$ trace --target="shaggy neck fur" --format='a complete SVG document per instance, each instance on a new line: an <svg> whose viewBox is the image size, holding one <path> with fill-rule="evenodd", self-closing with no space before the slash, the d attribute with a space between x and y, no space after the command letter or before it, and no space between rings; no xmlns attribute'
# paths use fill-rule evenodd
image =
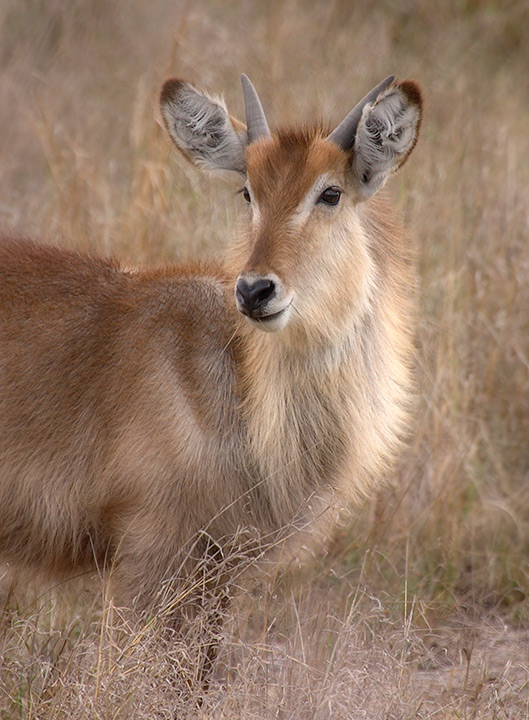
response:
<svg viewBox="0 0 529 720"><path fill-rule="evenodd" d="M376 245L372 277L361 299L361 312L356 306L349 309L340 330L331 335L328 327L289 327L277 334L263 333L243 321L237 334L241 350L240 384L242 391L242 408L252 466L269 510L271 527L286 526L299 516L305 518L315 497L337 506L347 505L361 494L367 494L394 455L404 432L409 398L410 300L407 294L407 263L402 258L401 240L397 229L381 223L367 207L362 214L369 244ZM386 273L391 265L392 275Z"/></svg>

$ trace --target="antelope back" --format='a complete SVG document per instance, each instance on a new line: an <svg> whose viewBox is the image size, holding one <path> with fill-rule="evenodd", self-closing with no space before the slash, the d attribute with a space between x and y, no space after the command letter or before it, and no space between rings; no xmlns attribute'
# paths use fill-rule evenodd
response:
<svg viewBox="0 0 529 720"><path fill-rule="evenodd" d="M178 266L131 272L121 270L117 264L29 241L0 238L0 554L12 560L58 572L113 559L118 548L125 554L144 555L135 568L132 598L142 583L149 591L148 574L158 572L157 581L172 568L189 540L222 508L242 492L236 478L229 484L207 482L207 478L233 476L233 448L239 447L231 337L233 320L225 299L224 281L213 268Z"/></svg>

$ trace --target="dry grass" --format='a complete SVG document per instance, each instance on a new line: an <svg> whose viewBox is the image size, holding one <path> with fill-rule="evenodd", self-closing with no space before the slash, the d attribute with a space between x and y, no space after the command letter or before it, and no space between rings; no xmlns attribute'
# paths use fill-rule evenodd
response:
<svg viewBox="0 0 529 720"><path fill-rule="evenodd" d="M529 717L529 183L528 4L523 0L502 3L461 0L447 3L400 0L228 2L61 0L4 0L0 8L0 225L5 231L30 234L144 263L221 250L237 215L231 189L211 185L174 156L153 118L157 89L169 73L188 77L226 95L229 106L242 115L239 72L246 71L260 90L272 124L322 118L337 122L361 93L390 72L418 79L426 91L427 110L420 145L390 189L408 222L417 250L419 277L418 381L417 418L407 451L391 486L360 511L353 525L341 533L331 554L295 582L276 583L239 598L227 618L215 678L199 710L195 652L201 629L194 625L185 640L160 638L155 621L133 629L101 594L68 587L37 594L19 587L6 600L0 628L0 718L10 718L352 718L517 719Z"/></svg>

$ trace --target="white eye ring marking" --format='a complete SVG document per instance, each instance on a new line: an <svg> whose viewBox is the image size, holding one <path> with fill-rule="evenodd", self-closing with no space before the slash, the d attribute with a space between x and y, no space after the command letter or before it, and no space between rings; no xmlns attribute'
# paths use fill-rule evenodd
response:
<svg viewBox="0 0 529 720"><path fill-rule="evenodd" d="M259 222L260 218L259 208L254 196L249 178L247 176L246 183L240 191L249 207L251 208L251 212L252 222L254 226Z"/></svg>
<svg viewBox="0 0 529 720"><path fill-rule="evenodd" d="M324 201L320 203L320 199L323 193L330 188L335 189L340 192L340 199L343 192L342 188L336 183L336 177L327 171L319 176L308 191L291 216L291 227L296 228L304 224L312 212L315 206L319 204L332 211L334 206ZM335 205L340 205L338 201Z"/></svg>

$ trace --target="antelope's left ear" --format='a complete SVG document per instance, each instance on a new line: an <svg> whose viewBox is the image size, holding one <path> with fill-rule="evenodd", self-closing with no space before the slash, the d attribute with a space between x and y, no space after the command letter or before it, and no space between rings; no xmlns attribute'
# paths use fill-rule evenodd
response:
<svg viewBox="0 0 529 720"><path fill-rule="evenodd" d="M419 87L411 80L392 85L382 91L374 101L364 106L355 134L354 146L352 150L352 170L356 180L361 197L367 199L376 193L383 185L389 175L399 169L407 159L416 144L422 115L422 97Z"/></svg>

